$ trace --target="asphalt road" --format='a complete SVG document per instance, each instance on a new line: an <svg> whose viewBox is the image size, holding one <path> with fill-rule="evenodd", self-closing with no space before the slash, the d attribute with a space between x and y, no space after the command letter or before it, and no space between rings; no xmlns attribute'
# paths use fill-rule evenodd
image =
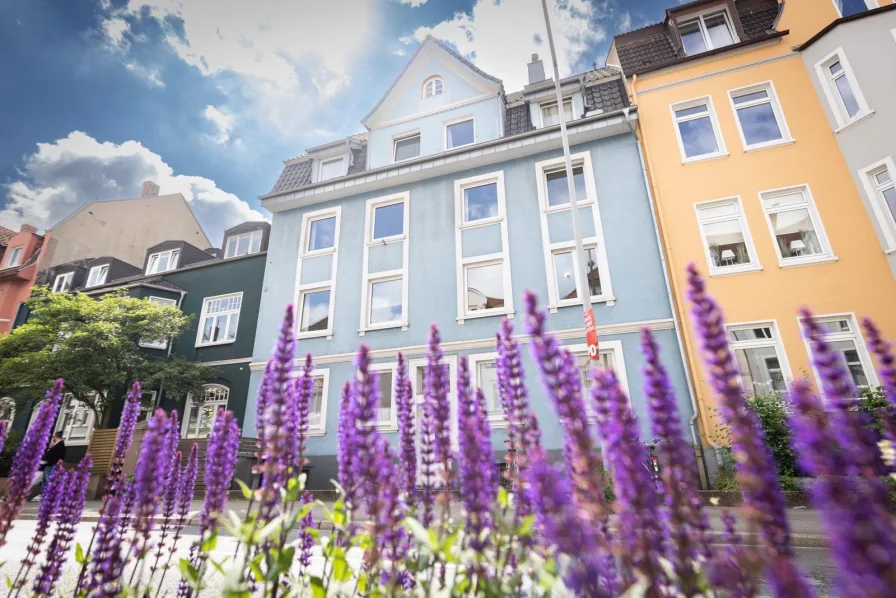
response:
<svg viewBox="0 0 896 598"><path fill-rule="evenodd" d="M835 569L831 564L828 550L824 548L795 548L802 569L811 583L816 589L819 597L836 597L831 581ZM34 530L36 522L19 520L9 533L6 546L0 549L0 577L15 576ZM70 596L77 577L78 567L72 550L61 582L57 588L63 596ZM198 529L194 526L185 528L185 536L180 542L178 552L172 562L176 564L179 558L187 558L190 544L197 538ZM235 543L231 537L222 537L215 552L212 557L219 561L234 554ZM165 578L160 596L172 596L176 594L177 583L180 577L175 565ZM75 540L86 548L92 533L94 523L81 523ZM217 595L223 584L219 576L215 576L215 584L207 591L203 592L203 596L211 597ZM318 568L322 565L322 559L315 558L311 569ZM361 557L356 552L350 560L356 565ZM6 583L0 583L0 587L5 591Z"/></svg>

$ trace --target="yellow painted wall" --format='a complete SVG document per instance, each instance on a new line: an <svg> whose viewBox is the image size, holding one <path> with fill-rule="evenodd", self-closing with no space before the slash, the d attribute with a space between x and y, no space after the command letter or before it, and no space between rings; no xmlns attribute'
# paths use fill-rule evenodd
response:
<svg viewBox="0 0 896 598"><path fill-rule="evenodd" d="M712 433L714 417L707 410L715 405L687 314L685 265L694 261L705 275L709 271L694 207L694 203L739 196L762 271L708 277L708 289L723 305L728 323L776 320L793 375L814 377L797 321L797 310L808 305L816 314L850 313L875 319L888 337L896 340L896 285L870 221L804 65L792 47L807 39L837 16L830 0L788 0L778 30L791 29L783 39L732 55L717 57L628 81L638 108L641 133L679 310L684 321L686 349L692 367L704 434ZM774 241L760 201L759 192L799 185L808 185L837 262L780 268ZM794 143L745 153L727 91L772 80ZM729 156L683 165L669 105L710 94Z"/></svg>

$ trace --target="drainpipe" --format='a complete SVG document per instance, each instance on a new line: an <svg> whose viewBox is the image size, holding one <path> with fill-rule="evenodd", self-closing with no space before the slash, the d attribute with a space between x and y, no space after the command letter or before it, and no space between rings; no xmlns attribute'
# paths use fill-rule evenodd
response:
<svg viewBox="0 0 896 598"><path fill-rule="evenodd" d="M160 384L159 391L156 398L156 403L153 407L154 410L159 408L161 403L163 392L163 384ZM181 289L179 298L177 304L178 309L180 310L186 291ZM170 357L172 353L174 342L174 338L168 342L167 357Z"/></svg>
<svg viewBox="0 0 896 598"><path fill-rule="evenodd" d="M699 410L696 401L695 389L688 365L689 361L685 353L683 336L674 298L667 266L666 256L657 220L655 203L651 185L647 174L645 157L639 137L629 117L631 108L627 107L622 110L628 126L636 141L639 153L642 175L647 193L656 242L660 253L662 269L667 296L672 314L673 324L680 355L684 369L690 402L693 413L688 422L693 446L701 446L697 424ZM704 479L709 480L705 457L701 459ZM714 443L710 442L716 448Z"/></svg>

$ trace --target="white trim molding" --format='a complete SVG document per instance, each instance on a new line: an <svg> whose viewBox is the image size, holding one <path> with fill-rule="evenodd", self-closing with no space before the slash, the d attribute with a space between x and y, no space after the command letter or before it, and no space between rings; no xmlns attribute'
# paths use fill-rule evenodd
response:
<svg viewBox="0 0 896 598"><path fill-rule="evenodd" d="M850 341L854 343L858 361L852 363L860 365L870 387L879 387L879 381L862 333L858 325L858 321L854 312L843 312L831 314L818 314L813 316L816 322L821 323L843 321L847 322L848 330L839 332L828 333L823 338L831 344L839 341ZM812 359L813 355L809 340L804 337L804 344L811 363L818 391L823 395L824 391L823 382ZM797 323L802 333L803 319L797 315ZM848 366L850 362L842 364Z"/></svg>
<svg viewBox="0 0 896 598"><path fill-rule="evenodd" d="M144 348L159 349L167 349L169 344L169 339L165 339L156 341L144 341L141 339L138 343L139 346ZM177 306L177 300L164 297L150 296L146 299L152 303L163 306Z"/></svg>
<svg viewBox="0 0 896 598"><path fill-rule="evenodd" d="M341 223L341 205L329 208L305 213L302 218L299 253L296 278L295 303L297 311L297 320L296 337L300 339L319 337L325 337L332 340L335 310L337 272ZM307 296L318 292L329 292L327 328L320 330L301 331L304 313L304 301ZM301 280L303 264L306 260L330 255L331 263L329 279L302 284ZM332 246L313 249L309 249L312 241L312 229L316 223L326 221L334 218L334 228Z"/></svg>
<svg viewBox="0 0 896 598"><path fill-rule="evenodd" d="M785 392L793 378L792 372L789 361L776 319L769 320L753 321L729 323L725 327L729 348L735 355L738 350L748 351L752 349L774 349L776 358L779 363L781 378L781 389L774 389L774 381L771 377L771 369L766 362L766 367L772 386L768 392ZM741 364L738 363L738 376L742 389L749 394L756 394L755 386L748 388L744 387ZM739 340L735 338L735 333L751 330L755 338Z"/></svg>
<svg viewBox="0 0 896 598"><path fill-rule="evenodd" d="M514 314L506 204L503 170L454 181L455 215L455 240L457 287L457 322L462 325L466 319L503 315L510 317ZM486 295L481 293L486 301L483 308L470 310L469 306L468 273L470 269L487 267L501 265L501 287L503 291L503 305L489 309ZM501 248L499 252L463 258L463 231L496 225L500 226ZM466 191L474 188L492 185L496 187L497 214L469 220L465 203Z"/></svg>
<svg viewBox="0 0 896 598"><path fill-rule="evenodd" d="M740 88L728 90L727 94L741 140L744 151L753 151L792 143L795 141L792 137L784 115L782 107L773 82L769 80ZM781 137L778 139L750 144L747 141L739 111L764 105L768 104L771 108ZM749 96L758 95L764 93L766 97L745 98Z"/></svg>
<svg viewBox="0 0 896 598"><path fill-rule="evenodd" d="M467 114L460 117L450 119L443 122L443 150L446 151L474 144L476 143L476 132L475 119L473 114ZM469 143L451 146L449 145L448 132L449 127L466 122L468 121L472 123L473 131L473 138Z"/></svg>
<svg viewBox="0 0 896 598"><path fill-rule="evenodd" d="M839 133L847 127L873 114L867 103L852 69L843 48L837 48L814 65L818 77L831 110L834 115L837 125L835 132ZM851 110L839 88L838 82L841 78L846 82L855 102L855 114L850 114ZM832 72L832 67L839 62L840 68L837 72Z"/></svg>
<svg viewBox="0 0 896 598"><path fill-rule="evenodd" d="M397 376L397 360L383 363L371 363L368 368L370 372L378 372L378 384L380 379L379 373L388 371L391 376L391 382L389 386L390 394L390 415L389 419L377 419L375 425L378 429L388 432L394 432L398 430L398 424L396 398L395 387Z"/></svg>
<svg viewBox="0 0 896 598"><path fill-rule="evenodd" d="M802 184L790 187L759 192L759 198L780 268L786 267L831 262L838 260L833 252L808 184ZM806 230L797 231L801 238L790 241L790 249L796 255L784 256L771 217L788 212L800 211L805 210L812 228L819 251L807 255L803 253L811 249L812 239L805 236ZM790 200L781 202L781 198L792 198L798 195L802 198L796 201ZM794 243L799 245L794 249Z"/></svg>
<svg viewBox="0 0 896 598"><path fill-rule="evenodd" d="M486 400L486 412L487 418L492 428L505 428L509 424L501 405L498 388L497 373L495 361L498 355L496 352L486 352L484 353L475 353L468 356L471 392L474 392L476 388L482 389ZM480 378L479 367L485 364L489 364L493 367L494 385L489 389L483 388L483 382ZM497 411L488 409L489 403L493 400L497 407Z"/></svg>
<svg viewBox="0 0 896 598"><path fill-rule="evenodd" d="M238 334L238 324L242 305L243 291L203 298L202 308L198 322L197 333L195 345L196 348L222 345L234 343ZM225 326L220 331L221 339L203 342L203 335L206 319L212 319L212 330L215 329L217 319L226 316ZM212 302L226 300L233 300L238 298L238 304L235 308L231 305L222 305L220 310L210 314L208 310ZM237 319L237 327L234 331L233 338L227 338L234 315Z"/></svg>
<svg viewBox="0 0 896 598"><path fill-rule="evenodd" d="M885 241L884 248L886 252L896 251L896 215L891 211L882 193L889 191L896 193L896 164L891 156L888 156L862 169L858 172L875 217L882 231ZM890 181L880 182L878 177L885 172L888 174Z"/></svg>
<svg viewBox="0 0 896 598"><path fill-rule="evenodd" d="M364 242L362 261L361 311L360 316L359 335L363 336L367 331L401 327L402 331L408 329L409 257L409 191L398 193L366 200ZM402 309L399 319L380 323L371 323L372 297L371 289L374 284L388 282L396 280L402 281ZM400 268L371 273L369 271L369 255L371 247L402 243L402 264ZM376 212L377 209L400 203L403 207L402 233L376 238L374 232Z"/></svg>
<svg viewBox="0 0 896 598"><path fill-rule="evenodd" d="M685 164L729 156L718 121L716 110L711 96L707 95L674 103L669 105L673 125L681 156L682 164ZM708 118L713 131L715 141L717 146L715 151L691 156L687 154L679 125L684 123ZM678 115L677 112L700 108L704 106L705 110L690 114Z"/></svg>
<svg viewBox="0 0 896 598"><path fill-rule="evenodd" d="M741 200L739 196L732 197L695 203L694 207L700 236L704 249L710 276L716 276L756 271L762 269L752 238ZM743 239L743 243L748 254L748 261L741 263L734 262L737 256L734 249L721 250L718 257L719 265L716 265L712 250L707 238L706 225L730 223L737 222ZM732 261L727 265L721 265L727 261ZM728 207L734 208L727 210L723 209Z"/></svg>
<svg viewBox="0 0 896 598"><path fill-rule="evenodd" d="M573 305L582 305L582 300L578 297L567 299L559 297L554 261L554 254L571 253L573 260L573 274L578 271L578 258L574 250L575 245L574 240L551 242L548 220L550 214L561 213L571 213L573 201L564 204L550 205L546 180L549 173L562 172L565 179L564 159L560 157L535 163L536 185L540 211L540 221L543 251L548 289L548 309L555 314L558 308ZM599 209L599 203L590 150L571 155L573 169L582 168L587 197L583 200L576 199L576 209L590 208L595 234L582 239L584 250L595 250L601 294L591 296L591 302L605 302L611 306L615 304ZM578 293L578 281L576 287Z"/></svg>

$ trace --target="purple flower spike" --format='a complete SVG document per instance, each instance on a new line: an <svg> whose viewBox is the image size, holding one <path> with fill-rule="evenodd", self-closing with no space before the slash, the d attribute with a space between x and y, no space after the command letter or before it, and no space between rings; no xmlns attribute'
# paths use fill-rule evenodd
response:
<svg viewBox="0 0 896 598"><path fill-rule="evenodd" d="M395 460L388 442L383 436L377 435L375 451L376 473L377 478L376 482L379 493L379 499L375 505L376 510L369 511L374 524L372 536L377 540L373 563L383 554L392 564L392 573L397 576L399 567L405 560L409 547L408 538L402 524L407 512L406 505L402 499L398 473L395 467Z"/></svg>
<svg viewBox="0 0 896 598"><path fill-rule="evenodd" d="M37 517L37 522L31 542L27 549L25 557L22 562L13 587L22 588L26 583L28 575L32 567L36 564L41 552L42 545L50 527L51 518L57 514L62 501L66 477L64 469L60 463L51 467L50 479L47 485L43 490Z"/></svg>
<svg viewBox="0 0 896 598"><path fill-rule="evenodd" d="M378 485L378 454L381 436L375 426L377 409L380 405L380 393L378 387L378 376L370 367L369 348L362 344L355 359L356 373L352 383L351 395L352 403L350 410L353 416L354 425L350 425L349 430L352 440L348 443L352 451L352 477L356 482L355 497L364 501L368 514L375 520L374 514L378 513L380 508L380 499Z"/></svg>
<svg viewBox="0 0 896 598"><path fill-rule="evenodd" d="M121 495L112 495L104 505L104 510L97 525L96 539L91 557L88 579L87 594L92 598L115 598L121 595L121 579L123 574L124 562L122 551L123 537L121 531L121 520L125 501Z"/></svg>
<svg viewBox="0 0 896 598"><path fill-rule="evenodd" d="M666 370L659 357L659 347L650 331L646 328L642 332L642 351L647 364L644 369L645 393L649 400L649 411L653 426L653 436L658 439L663 466L661 472L664 487L666 536L675 548L675 552L670 557L678 576L687 587L694 587L696 580L693 562L699 557L706 558L709 554L706 535L709 525L697 490L697 481L694 469L694 453L684 439L680 416L674 392Z"/></svg>
<svg viewBox="0 0 896 598"><path fill-rule="evenodd" d="M231 484L238 455L240 431L232 412L219 410L209 437L204 474L205 494L200 520L200 536L217 525L226 505L227 497ZM195 475L195 467L192 473Z"/></svg>
<svg viewBox="0 0 896 598"><path fill-rule="evenodd" d="M403 355L399 352L395 387L397 412L399 426L400 448L399 456L400 468L401 489L411 504L415 503L417 465L416 446L416 435L414 409L411 383L407 375L407 370Z"/></svg>
<svg viewBox="0 0 896 598"><path fill-rule="evenodd" d="M885 395L889 403L892 412L896 412L896 360L892 353L892 344L882 337L879 330L870 318L863 318L862 322L869 348L875 355L879 364L878 373L881 380Z"/></svg>
<svg viewBox="0 0 896 598"><path fill-rule="evenodd" d="M17 451L12 463L7 482L7 494L5 502L0 505L0 547L6 544L6 536L13 523L17 519L31 486L32 479L37 471L43 454L48 443L50 434L53 427L62 397L63 382L60 378L46 395L46 400L42 402L35 420L29 427Z"/></svg>
<svg viewBox="0 0 896 598"><path fill-rule="evenodd" d="M342 389L338 422L337 462L338 466L338 481L345 493L345 500L349 506L353 505L354 490L357 484L352 474L353 469L352 460L354 453L351 443L354 439L355 420L352 413L351 386L347 380Z"/></svg>
<svg viewBox="0 0 896 598"><path fill-rule="evenodd" d="M419 499L420 519L425 527L430 527L434 520L434 500L436 471L435 442L435 427L431 411L424 405L419 429L420 439L420 488L417 494Z"/></svg>
<svg viewBox="0 0 896 598"><path fill-rule="evenodd" d="M530 426L532 417L525 381L525 376L518 343L513 337L513 327L508 318L503 318L501 330L496 335L497 358L496 365L502 408L508 419L508 437L521 453L526 453L531 448L540 447L540 438L537 429L532 430Z"/></svg>
<svg viewBox="0 0 896 598"><path fill-rule="evenodd" d="M298 578L301 579L308 570L311 563L311 555L314 544L314 538L309 530L313 528L314 524L313 511L309 510L307 514L299 523L299 539L298 543L299 553L299 569ZM305 490L302 495L300 501L302 506L308 505L313 503L313 497L310 491Z"/></svg>
<svg viewBox="0 0 896 598"><path fill-rule="evenodd" d="M312 355L308 352L304 363L301 377L297 379L296 388L297 405L296 410L297 422L296 426L297 432L297 471L301 472L304 465L304 457L310 424L311 401L314 387L314 379L312 375L314 368Z"/></svg>
<svg viewBox="0 0 896 598"><path fill-rule="evenodd" d="M144 558L149 552L154 519L162 502L169 462L167 451L170 445L168 437L170 421L165 411L159 409L149 420L135 469L133 489L134 501L132 515L133 519L135 557L139 559Z"/></svg>
<svg viewBox="0 0 896 598"><path fill-rule="evenodd" d="M759 569L758 556L754 551L745 549L741 535L735 530L736 519L730 511L724 510L722 516L724 531L722 537L722 542L725 546L716 553L710 567L709 576L713 587L719 590L727 590L729 598L753 598L759 593L756 581L756 573Z"/></svg>
<svg viewBox="0 0 896 598"><path fill-rule="evenodd" d="M269 360L266 364L265 371L259 386L258 394L256 404L256 425L258 449L258 458L260 459L263 443L265 414L270 400L271 390L271 380L273 376L273 360Z"/></svg>
<svg viewBox="0 0 896 598"><path fill-rule="evenodd" d="M616 496L616 510L619 522L618 539L622 547L620 559L624 569L623 574L630 585L635 579L634 572L639 572L651 585L648 595L659 595L658 588L664 576L658 559L662 540L658 502L649 472L645 466L648 461L647 451L640 441L637 421L613 370L596 371L593 398L603 413L609 413L609 419L602 419L600 425L606 457L614 474Z"/></svg>
<svg viewBox="0 0 896 598"><path fill-rule="evenodd" d="M81 461L76 469L66 472L65 477L63 495L54 535L47 549L46 557L32 588L35 596L46 597L53 596L55 587L60 577L76 532L81 520L92 463L91 457L88 453Z"/></svg>
<svg viewBox="0 0 896 598"><path fill-rule="evenodd" d="M784 501L774 463L764 441L764 436L755 413L747 408L734 359L729 348L722 311L711 297L706 293L705 284L695 266L691 263L688 267L689 285L689 298L693 305L692 312L713 388L718 395L721 414L730 429L734 451L738 458L737 479L744 496L744 509L748 517L757 527L764 546L775 564L769 571L771 585L777 591L784 591L784 584L791 584L791 594L775 594L779 596L811 596L812 592L797 571L793 559L790 529Z"/></svg>
<svg viewBox="0 0 896 598"><path fill-rule="evenodd" d="M443 475L450 476L450 464L453 458L453 453L451 448L450 425L451 415L448 395L450 382L449 377L448 367L443 361L443 353L440 345L441 341L437 326L433 324L430 330L429 348L425 373L424 393L425 397L425 409L429 412L433 436L433 446L436 460L442 465Z"/></svg>
<svg viewBox="0 0 896 598"><path fill-rule="evenodd" d="M177 449L176 441L173 446L174 450L173 458L170 462L169 470L165 477L164 500L162 507L162 520L158 543L156 547L155 560L152 567L150 581L156 571L165 552L164 547L168 536L176 522L176 502L179 485L179 479L181 471L182 452Z"/></svg>
<svg viewBox="0 0 896 598"><path fill-rule="evenodd" d="M142 390L139 382L134 382L128 394L121 418L115 447L105 488L105 495L117 494L122 482L122 470L127 453L132 441L136 424L141 408Z"/></svg>
<svg viewBox="0 0 896 598"><path fill-rule="evenodd" d="M539 368L543 385L563 426L564 432L564 458L573 486L573 501L582 512L583 518L603 528L608 520L608 511L603 491L605 485L602 470L602 463L586 419L586 410L581 391L581 381L573 357L566 351L561 349L556 338L545 330L546 315L538 309L536 295L530 291L525 296L527 329L532 338L532 354Z"/></svg>
<svg viewBox="0 0 896 598"><path fill-rule="evenodd" d="M7 426L7 422L4 420L0 422L0 451L2 451L3 447L8 431Z"/></svg>
<svg viewBox="0 0 896 598"><path fill-rule="evenodd" d="M461 497L465 508L467 532L470 538L470 547L479 553L490 545L490 533L493 527L491 510L496 501L498 483L496 479L490 433L490 427L486 413L485 398L482 390L477 388L474 396L469 393L459 396L458 422L460 433L459 469L461 481ZM460 359L465 370L466 357L462 355Z"/></svg>

